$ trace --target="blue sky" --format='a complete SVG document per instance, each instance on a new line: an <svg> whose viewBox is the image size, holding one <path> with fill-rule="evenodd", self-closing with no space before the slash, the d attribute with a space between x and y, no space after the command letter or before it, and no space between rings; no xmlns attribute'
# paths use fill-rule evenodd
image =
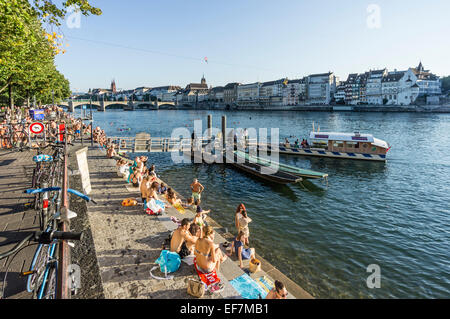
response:
<svg viewBox="0 0 450 319"><path fill-rule="evenodd" d="M398 0L392 1L366 0L318 0L314 1L290 0L267 1L263 0L236 0L220 1L212 0L172 1L154 0L95 0L91 3L103 9L103 16L81 17L80 28L69 28L65 22L61 29L69 46L66 54L58 56L56 60L59 69L70 80L72 91L86 91L90 88L109 87L111 79L115 78L118 88L129 89L141 86L179 85L183 87L190 82L199 82L204 72L208 84L216 86L234 82L248 83L258 81L266 81L287 77L293 79L316 73L333 71L343 80L349 73L362 72L375 68L404 69L414 66L421 60L426 68L439 75L450 75L450 18L450 0ZM370 28L366 21L374 16L374 11L368 12L367 7L375 3L380 9L380 28ZM204 57L208 57L208 63L202 61Z"/></svg>

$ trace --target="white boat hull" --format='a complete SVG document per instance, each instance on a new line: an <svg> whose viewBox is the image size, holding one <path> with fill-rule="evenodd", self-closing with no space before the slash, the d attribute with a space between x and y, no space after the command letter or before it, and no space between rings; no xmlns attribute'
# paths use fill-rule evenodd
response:
<svg viewBox="0 0 450 319"><path fill-rule="evenodd" d="M278 150L279 154L299 155L306 156L327 157L330 158L351 159L358 160L377 161L386 162L386 155L372 154L361 153L341 152L333 152L320 149L313 148L309 149L297 148L288 148L280 146ZM272 149L270 145L266 147L264 146L259 146L259 149L263 151L267 149L267 147L270 152Z"/></svg>

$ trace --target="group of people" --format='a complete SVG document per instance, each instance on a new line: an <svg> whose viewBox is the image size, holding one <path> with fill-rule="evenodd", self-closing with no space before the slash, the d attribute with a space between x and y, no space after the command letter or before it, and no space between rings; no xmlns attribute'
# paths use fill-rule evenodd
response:
<svg viewBox="0 0 450 319"><path fill-rule="evenodd" d="M91 124L87 125L83 123L81 119L76 119L68 114L61 108L57 106L43 106L44 116L45 120L39 122L43 123L44 128L43 132L36 134L30 131L30 125L36 121L32 118L30 113L33 109L29 107L24 107L11 109L9 108L5 110L3 118L0 124L0 149L9 149L14 146L18 146L22 147L27 146L35 147L40 146L44 146L46 142L50 142L60 140L60 134L65 131L67 132L67 140L70 144L76 138L80 138L82 134L90 134ZM60 125L64 125L64 130Z"/></svg>
<svg viewBox="0 0 450 319"><path fill-rule="evenodd" d="M198 222L198 218L202 218L198 213L199 210L197 205L197 214L193 221L187 218L182 220L179 228L174 231L171 237L170 246L170 251L178 253L181 259L191 256L195 256L196 264L198 270L204 273L210 273L214 271L219 271L222 264L227 258L234 255L239 262L240 268L244 268L243 260L248 260L255 259L255 249L249 247L249 224L252 220L248 216L244 204L240 204L237 208L235 214L235 224L238 234L234 239L231 244L225 244L224 247L229 248L226 254L223 253L218 244L214 244L215 233L212 227ZM275 281L275 286L268 294L266 299L285 299L287 296L287 291L283 283L279 281ZM200 186L194 186L195 190L199 190ZM193 185L197 185L198 181L194 180Z"/></svg>
<svg viewBox="0 0 450 319"><path fill-rule="evenodd" d="M148 156L139 156L134 158L133 162L121 158L117 159L118 172L126 181L139 189L142 201L146 203L151 200L164 200L170 205L176 208L180 206L184 208L190 208L196 213L193 219L185 218L179 222L179 226L170 236L170 251L179 255L182 260L194 259L198 271L208 274L214 271L219 272L222 264L228 258L234 255L239 262L239 267L244 268L244 260L255 259L256 254L255 249L250 247L249 239L250 235L249 225L252 221L248 214L244 204L239 204L235 212L235 223L237 235L232 242L223 245L227 252L223 252L218 244L214 243L215 232L212 226L208 225L206 218L211 211L202 209L201 200L205 187L195 178L190 185L191 196L185 201L178 197L175 191L157 178L154 164L147 166ZM275 280L275 286L267 295L266 299L285 299L287 295L286 287L280 282ZM107 153L115 147L109 144ZM114 156L109 153L108 157Z"/></svg>
<svg viewBox="0 0 450 319"><path fill-rule="evenodd" d="M307 140L303 138L301 143L299 143L299 139L297 138L295 142L293 147L296 148L309 148L310 146ZM288 138L285 138L284 146L288 148L292 147L290 146L291 144Z"/></svg>

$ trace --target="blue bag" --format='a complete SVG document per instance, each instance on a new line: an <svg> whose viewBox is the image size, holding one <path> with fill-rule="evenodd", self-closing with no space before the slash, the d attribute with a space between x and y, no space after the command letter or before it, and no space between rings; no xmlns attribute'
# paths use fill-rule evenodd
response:
<svg viewBox="0 0 450 319"><path fill-rule="evenodd" d="M167 276L167 273L172 273L178 270L181 264L181 260L180 256L176 253L175 252L171 252L168 250L163 250L160 255L158 259L154 262L158 264L159 264L160 270L161 272L165 274L165 278L158 277L153 275L152 271L157 268L157 266L151 269L150 272L151 276L156 279L173 279L173 276Z"/></svg>

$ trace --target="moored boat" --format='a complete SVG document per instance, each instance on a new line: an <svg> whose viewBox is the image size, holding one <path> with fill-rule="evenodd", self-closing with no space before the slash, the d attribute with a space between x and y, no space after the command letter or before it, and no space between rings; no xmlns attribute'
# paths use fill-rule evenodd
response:
<svg viewBox="0 0 450 319"><path fill-rule="evenodd" d="M259 164L267 167L273 164L278 167L279 170L293 175L305 178L314 179L318 179L322 178L326 179L328 176L328 174L300 168L280 163L274 163L270 160L259 157L253 156L247 153L240 151L235 152L240 156L243 157L250 162Z"/></svg>
<svg viewBox="0 0 450 319"><path fill-rule="evenodd" d="M235 167L246 172L268 181L273 182L279 184L284 184L297 183L302 181L302 178L298 176L278 170L273 169L264 165L249 162L243 156L239 156L236 152L233 152L234 158L230 161L226 161ZM238 157L241 157L241 160L238 160Z"/></svg>
<svg viewBox="0 0 450 319"><path fill-rule="evenodd" d="M277 149L267 145L268 146L260 145L259 150L266 150L276 152L283 154L299 155L338 158L376 161L387 161L387 153L391 148L388 143L369 134L362 134L358 132L352 133L326 132L313 132L310 133L310 143L306 146L285 143L281 143Z"/></svg>

